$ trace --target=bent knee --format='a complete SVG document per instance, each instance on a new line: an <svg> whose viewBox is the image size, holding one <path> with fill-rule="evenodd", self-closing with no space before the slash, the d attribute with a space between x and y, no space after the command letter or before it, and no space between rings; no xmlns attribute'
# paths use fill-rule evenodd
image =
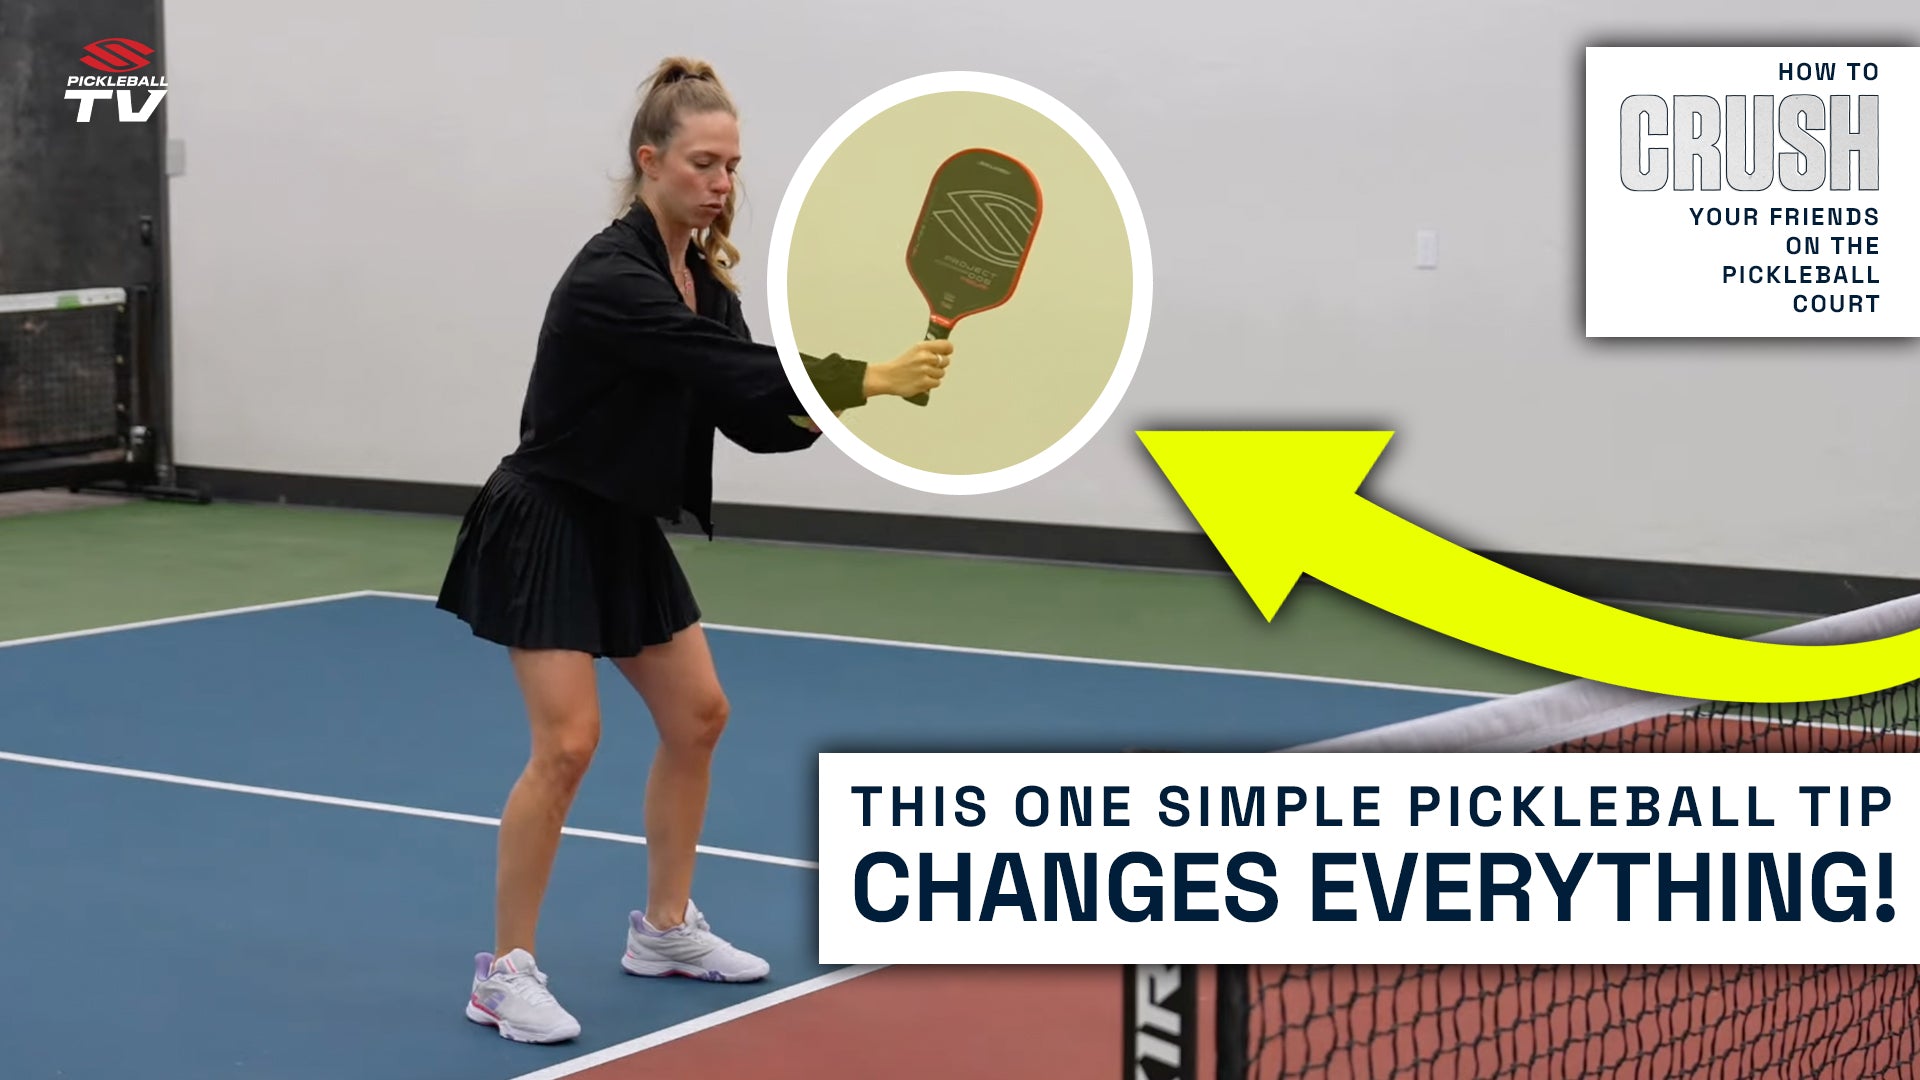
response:
<svg viewBox="0 0 1920 1080"><path fill-rule="evenodd" d="M597 713L553 723L541 739L535 741L534 755L537 765L557 778L570 783L577 783L588 771L598 747L600 732Z"/></svg>
<svg viewBox="0 0 1920 1080"><path fill-rule="evenodd" d="M697 752L711 752L716 746L727 724L730 713L730 704L723 691L716 687L702 694L688 704L663 727L662 738L676 749Z"/></svg>

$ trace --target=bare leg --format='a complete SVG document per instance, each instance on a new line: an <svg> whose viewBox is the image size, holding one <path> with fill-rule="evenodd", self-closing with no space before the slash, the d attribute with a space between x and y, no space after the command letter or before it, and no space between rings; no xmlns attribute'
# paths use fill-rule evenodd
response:
<svg viewBox="0 0 1920 1080"><path fill-rule="evenodd" d="M638 656L614 662L645 702L659 731L659 745L650 770L645 806L649 875L647 918L656 929L669 930L682 923L691 891L696 853L707 802L712 754L728 719L728 708L702 628L697 624L678 634L670 643L646 648Z"/></svg>
<svg viewBox="0 0 1920 1080"><path fill-rule="evenodd" d="M495 956L520 948L533 955L538 918L565 820L596 750L601 731L593 658L583 652L512 650L511 655L528 711L531 736L530 757L508 799L499 829Z"/></svg>

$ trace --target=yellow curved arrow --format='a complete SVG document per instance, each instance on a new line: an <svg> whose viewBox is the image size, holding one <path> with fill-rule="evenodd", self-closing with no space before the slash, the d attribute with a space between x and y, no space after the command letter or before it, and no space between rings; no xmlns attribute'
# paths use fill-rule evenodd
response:
<svg viewBox="0 0 1920 1080"><path fill-rule="evenodd" d="M1429 629L1527 663L1619 686L1699 700L1758 703L1823 700L1876 691L1920 677L1920 629L1868 642L1834 645L1796 645L1749 641L1676 627L1587 599L1511 570L1410 523L1359 495L1357 489L1394 433L1377 431L1140 431L1146 448L1266 619L1270 621L1302 574Z"/></svg>

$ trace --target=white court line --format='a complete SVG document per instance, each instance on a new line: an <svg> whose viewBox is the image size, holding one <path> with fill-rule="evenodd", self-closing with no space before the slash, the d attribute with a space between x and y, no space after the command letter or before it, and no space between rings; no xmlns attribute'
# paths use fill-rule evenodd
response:
<svg viewBox="0 0 1920 1080"><path fill-rule="evenodd" d="M1506 692L1480 691L1252 669L1212 667L1159 662L1032 652L845 635L706 622L701 625L710 630L756 635L794 638L842 643L1065 663L1316 683L1481 698L1497 698L1509 696ZM381 590L366 590L351 596L388 598L418 601L436 601L436 596Z"/></svg>
<svg viewBox="0 0 1920 1080"><path fill-rule="evenodd" d="M880 970L884 965L841 968L823 975L625 1042L513 1078L513 1080L556 1080L719 1025Z"/></svg>
<svg viewBox="0 0 1920 1080"><path fill-rule="evenodd" d="M356 591L207 611L134 622L115 624L46 635L0 641L0 648L15 647L204 620L354 599L383 594L361 590Z"/></svg>
<svg viewBox="0 0 1920 1080"><path fill-rule="evenodd" d="M1052 662L1326 684L1486 699L1508 697L1509 693L1282 672L1019 651L706 622L707 629L735 633ZM346 592L180 615L10 640L0 640L0 649L239 615L371 597L432 602L437 596L384 590L357 590Z"/></svg>
<svg viewBox="0 0 1920 1080"><path fill-rule="evenodd" d="M519 1080L555 1080L719 1025L879 970L881 966L860 966L843 968L603 1049L515 1078ZM497 818L247 785L0 751L1 761L205 789L438 820L499 827ZM709 855L782 866L818 870L818 863L700 844L696 850ZM645 837L566 826L563 835L623 843L645 845Z"/></svg>
<svg viewBox="0 0 1920 1080"><path fill-rule="evenodd" d="M515 1078L519 1080L555 1080L731 1021L881 969L880 966L843 968L637 1038ZM212 790L445 821L498 827L499 819L489 817L263 787L0 751L1 761ZM816 862L697 844L697 851L713 856L797 868L818 870ZM644 846L645 837L566 826L564 835Z"/></svg>
<svg viewBox="0 0 1920 1080"><path fill-rule="evenodd" d="M157 782L166 784L452 822L499 827L498 818L205 779L172 774L0 751L0 761ZM715 846L697 845L697 851L712 856L803 869L819 869L815 862ZM642 836L565 826L563 835L644 846L646 839Z"/></svg>
<svg viewBox="0 0 1920 1080"><path fill-rule="evenodd" d="M1016 651L724 624L706 624L711 629L726 632L1041 661L1327 684L1483 698L1506 697L1506 693L1267 671ZM555 1080L603 1064L875 971L878 967L845 968L723 1010L519 1077L513 1080ZM499 819L113 767L0 752L1 760L298 801L498 827ZM376 597L431 602L436 596L381 590L360 590L295 600L246 606L0 642L2 648L359 598ZM817 863L701 845L698 850L712 855L817 870ZM645 844L643 837L567 827L563 834L617 842Z"/></svg>
<svg viewBox="0 0 1920 1080"><path fill-rule="evenodd" d="M747 634L1057 662L1319 683L1486 698L1508 696L1500 693L1276 672L1026 652L709 623L711 629ZM844 968L604 1049L514 1078L518 1080L557 1080L880 970L883 966ZM0 760L214 790L424 818L498 827L499 819L487 817L247 785L0 751ZM366 597L432 601L429 595L376 590L361 590L294 600L245 606L0 642L3 648ZM699 844L698 851L720 857L817 870L817 863ZM643 845L643 837L566 826L563 835Z"/></svg>

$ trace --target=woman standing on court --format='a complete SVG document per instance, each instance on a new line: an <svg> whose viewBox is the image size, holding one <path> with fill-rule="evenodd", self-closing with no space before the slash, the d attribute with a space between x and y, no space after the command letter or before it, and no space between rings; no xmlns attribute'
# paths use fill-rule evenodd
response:
<svg viewBox="0 0 1920 1080"><path fill-rule="evenodd" d="M670 57L655 70L630 131L627 211L584 244L550 296L523 408L519 447L501 461L466 513L438 602L485 639L507 646L531 726L530 756L505 805L499 834L494 949L477 956L466 1016L520 1042L558 1042L578 1035L580 1025L555 999L534 959L536 924L565 820L601 733L594 663L607 657L643 700L659 732L644 805L648 866L646 908L629 912L623 968L632 974L750 982L768 974L768 963L718 937L690 898L695 856L707 802L711 756L728 718L728 705L699 622L701 614L658 520L690 511L711 538L711 459L716 430L753 453L803 450L820 436L791 387L775 349L751 342L730 272L739 256L729 239L740 150L736 109L709 64ZM820 395L836 413L880 394L911 396L939 386L952 346L918 341L892 362L871 365L833 355L805 360Z"/></svg>

